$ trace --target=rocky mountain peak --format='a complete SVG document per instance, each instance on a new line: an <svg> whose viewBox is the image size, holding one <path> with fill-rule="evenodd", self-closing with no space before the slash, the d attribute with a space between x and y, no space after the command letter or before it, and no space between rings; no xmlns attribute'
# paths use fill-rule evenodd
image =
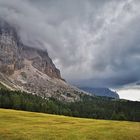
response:
<svg viewBox="0 0 140 140"><path fill-rule="evenodd" d="M80 90L67 84L61 77L60 71L55 66L53 62L49 56L46 50L42 50L36 49L37 47L32 48L32 47L23 44L20 39L17 32L14 27L11 26L11 25L4 21L0 20L0 81L9 87L14 90L21 90L33 93L45 97L53 97L57 98L61 100L72 101L79 99L80 99L79 95L82 94Z"/></svg>
<svg viewBox="0 0 140 140"><path fill-rule="evenodd" d="M25 65L24 60L26 59L32 61L32 66L44 73L51 77L52 78L56 78L61 79L60 71L56 68L49 56L47 52L48 51L45 51L29 47L24 45L20 40L15 29L8 24L8 23L1 21L0 22L0 64L2 69L0 70L1 72L5 72L7 74L13 74L15 69L16 70L23 68Z"/></svg>

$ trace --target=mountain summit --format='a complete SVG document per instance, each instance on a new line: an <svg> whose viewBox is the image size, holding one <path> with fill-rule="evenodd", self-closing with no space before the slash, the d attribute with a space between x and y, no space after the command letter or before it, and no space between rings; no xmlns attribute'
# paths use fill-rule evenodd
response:
<svg viewBox="0 0 140 140"><path fill-rule="evenodd" d="M39 50L23 44L15 28L13 27L8 23L2 20L0 20L0 82L6 86L6 87L11 89L14 90L20 90L36 94L42 96L46 98L48 97L52 97L56 98L60 100L70 101L79 100L80 98L81 91L78 89L66 83L62 78L60 72L55 66L48 54L46 50Z"/></svg>

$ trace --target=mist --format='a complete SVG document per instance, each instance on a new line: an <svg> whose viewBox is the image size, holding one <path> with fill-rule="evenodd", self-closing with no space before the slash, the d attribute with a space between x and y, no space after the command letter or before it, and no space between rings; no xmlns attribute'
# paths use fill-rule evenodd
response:
<svg viewBox="0 0 140 140"><path fill-rule="evenodd" d="M140 81L140 38L139 40L140 32L140 1L138 0L75 0L39 0L41 1L33 0L0 0L0 17L8 22L16 28L23 43L29 46L47 50L54 63L61 71L63 77L68 81L76 85L100 86L100 87L104 86L114 88L122 87L126 85Z"/></svg>

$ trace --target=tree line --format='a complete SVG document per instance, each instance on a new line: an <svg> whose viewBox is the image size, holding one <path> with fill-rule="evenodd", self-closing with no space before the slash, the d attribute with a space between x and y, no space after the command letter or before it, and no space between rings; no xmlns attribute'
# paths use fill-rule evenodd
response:
<svg viewBox="0 0 140 140"><path fill-rule="evenodd" d="M68 103L69 102L63 102L53 98L46 99L39 96L23 92L17 91L12 91L4 89L0 89L0 108L11 109L21 110L28 111L39 112L53 114L69 116L85 118L103 119L112 120L119 120L136 121L140 121L140 102L124 100L116 100L111 98L99 97L93 97L86 95L82 96L80 101Z"/></svg>

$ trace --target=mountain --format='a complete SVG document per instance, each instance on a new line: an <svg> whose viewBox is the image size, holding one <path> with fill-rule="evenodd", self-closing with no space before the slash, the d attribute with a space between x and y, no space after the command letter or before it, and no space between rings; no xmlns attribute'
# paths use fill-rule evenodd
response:
<svg viewBox="0 0 140 140"><path fill-rule="evenodd" d="M85 87L80 87L80 89L95 95L96 96L100 96L109 97L117 99L119 99L119 95L115 92L110 90L111 89L105 88L99 88Z"/></svg>
<svg viewBox="0 0 140 140"><path fill-rule="evenodd" d="M81 93L82 91L77 88L70 85L63 80L61 76L60 72L55 66L53 62L49 56L46 50L35 49L37 48L37 46L31 47L24 44L23 43L20 38L16 29L8 23L5 21L1 19L0 22L0 83L12 90L20 90L39 95L45 98L49 97L53 97L59 99L59 100L70 101L80 100Z"/></svg>
<svg viewBox="0 0 140 140"><path fill-rule="evenodd" d="M136 85L140 85L140 82L137 82Z"/></svg>

